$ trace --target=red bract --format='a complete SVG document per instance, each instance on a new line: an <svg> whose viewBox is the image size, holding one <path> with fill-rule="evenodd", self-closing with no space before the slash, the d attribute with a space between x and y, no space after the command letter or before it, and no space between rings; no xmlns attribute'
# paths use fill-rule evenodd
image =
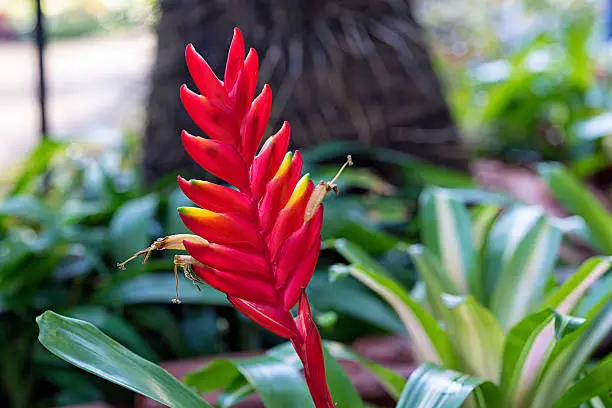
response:
<svg viewBox="0 0 612 408"><path fill-rule="evenodd" d="M181 99L188 113L209 138L204 138L183 132L182 141L187 152L204 169L237 188L237 190L202 181L187 181L179 177L179 185L185 195L202 208L180 208L179 213L186 226L202 239L197 242L185 238L184 247L197 262L192 265L194 273L209 285L225 293L232 304L250 319L267 329L291 341L303 363L306 380L316 407L330 408L334 406L326 384L324 362L320 336L312 318L304 289L312 277L320 249L323 209L318 196L313 198L314 185L307 175L301 177L302 160L299 152L287 153L291 128L286 123L258 149L268 124L272 102L272 92L267 84L255 99L258 68L258 54L251 48L246 59L243 37L236 28L227 61L224 81L219 80L204 59L189 45L186 50L187 65L200 94L196 94L185 86L181 87ZM294 318L290 311L299 300L298 316Z"/></svg>

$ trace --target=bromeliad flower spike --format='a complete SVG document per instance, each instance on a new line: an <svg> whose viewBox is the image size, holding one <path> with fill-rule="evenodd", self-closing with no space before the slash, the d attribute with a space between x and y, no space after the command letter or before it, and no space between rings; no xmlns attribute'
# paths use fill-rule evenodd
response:
<svg viewBox="0 0 612 408"><path fill-rule="evenodd" d="M320 183L315 187L307 174L301 177L302 159L299 151L287 152L290 135L290 125L285 122L277 133L270 137L257 152L269 121L272 99L270 86L265 85L259 95L254 99L258 72L258 56L252 48L245 59L244 41L240 31L235 29L225 69L224 81L219 80L207 63L190 44L186 50L186 63L200 94L194 92L183 85L180 90L181 99L189 115L209 139L182 132L182 142L189 155L201 166L236 189L205 181L177 179L184 194L200 208L186 207L177 209L183 222L195 235L178 235L162 238L134 256L145 254L145 262L151 251L167 249L185 250L190 254L175 256L175 269L181 266L189 279L208 284L226 294L231 304L256 323L280 336L290 340L303 364L305 377L316 408L334 407L326 382L321 338L312 317L308 300L304 289L311 279L320 251L323 214L322 198L335 188L334 181ZM298 303L297 317L293 317L291 310ZM342 168L352 164L349 156L347 163Z"/></svg>

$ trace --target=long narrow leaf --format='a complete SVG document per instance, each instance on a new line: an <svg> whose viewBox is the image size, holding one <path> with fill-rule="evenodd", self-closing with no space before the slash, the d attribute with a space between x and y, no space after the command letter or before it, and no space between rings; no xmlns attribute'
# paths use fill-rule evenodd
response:
<svg viewBox="0 0 612 408"><path fill-rule="evenodd" d="M560 314L566 315L572 312L589 288L609 271L611 264L609 258L596 257L586 261L581 266L564 284L548 297L543 306L555 309Z"/></svg>
<svg viewBox="0 0 612 408"><path fill-rule="evenodd" d="M498 407L497 390L492 383L454 371L442 368L430 363L425 363L410 376L396 408L460 408L473 394L477 407Z"/></svg>
<svg viewBox="0 0 612 408"><path fill-rule="evenodd" d="M507 333L503 354L502 373L500 382L501 392L508 406L518 408L526 406L525 402L531 390L541 366L554 339L554 313L549 309L527 316L516 325Z"/></svg>
<svg viewBox="0 0 612 408"><path fill-rule="evenodd" d="M474 210L472 216L472 233L474 244L476 260L472 273L472 278L470 282L470 293L474 296L476 300L483 304L488 300L484 293L485 273L484 265L486 253L487 238L500 212L500 207L496 205L482 205Z"/></svg>
<svg viewBox="0 0 612 408"><path fill-rule="evenodd" d="M586 323L577 330L563 337L554 347L535 390L531 406L533 408L548 408L557 400L576 377L591 355L596 348L612 329L612 297L604 298L587 316Z"/></svg>
<svg viewBox="0 0 612 408"><path fill-rule="evenodd" d="M427 294L427 298L429 305L437 318L442 318L446 310L442 300L442 294L458 294L453 283L449 280L447 275L443 272L442 267L439 262L431 252L427 248L422 245L411 245L407 250L410 255L421 278L425 284Z"/></svg>
<svg viewBox="0 0 612 408"><path fill-rule="evenodd" d="M489 241L487 259L487 271L492 274L498 274L495 282L489 284L489 290L493 293L490 304L490 308L497 317L503 327L507 330L529 313L536 305L540 304L560 247L562 236L561 232L554 226L539 207L520 207L503 215L499 222L493 227Z"/></svg>
<svg viewBox="0 0 612 408"><path fill-rule="evenodd" d="M472 241L471 219L466 207L443 189L435 188L428 188L420 195L420 212L422 239L424 243L440 261L449 279L454 283L456 293L468 294L470 287L471 274L476 260L474 247Z"/></svg>
<svg viewBox="0 0 612 408"><path fill-rule="evenodd" d="M57 356L82 369L173 408L198 407L211 407L205 401L160 367L140 357L105 335L94 326L86 322L61 316L48 310L36 319L40 329L39 340L43 346Z"/></svg>
<svg viewBox="0 0 612 408"><path fill-rule="evenodd" d="M382 297L393 307L405 326L412 343L415 356L418 361L424 362L428 361L454 368L457 364L456 356L448 336L441 328L434 318L423 309L417 302L413 300L403 288L391 278L379 275L372 271L362 267L353 265L350 269L352 275Z"/></svg>
<svg viewBox="0 0 612 408"><path fill-rule="evenodd" d="M591 231L593 237L599 247L608 253L612 253L612 216L596 197L577 179L566 169L561 164L555 163L543 163L538 166L540 174L554 195L571 213L579 215L585 220Z"/></svg>
<svg viewBox="0 0 612 408"><path fill-rule="evenodd" d="M471 296L465 297L459 296L443 295L444 302L449 310L447 325L450 332L450 338L462 361L468 373L497 383L501 369L501 359L504 337L503 331L493 316Z"/></svg>
<svg viewBox="0 0 612 408"><path fill-rule="evenodd" d="M337 239L333 241L333 247L345 258L351 263L357 265L361 266L374 272L377 274L387 276L391 276L390 272L385 269L380 263L373 258L363 249L358 245L346 239L342 238L343 239Z"/></svg>
<svg viewBox="0 0 612 408"><path fill-rule="evenodd" d="M339 360L346 360L356 362L370 370L377 378L390 395L396 399L398 399L407 381L403 377L391 370L383 366L373 362L360 356L349 349L341 343L327 341L324 344L331 356Z"/></svg>
<svg viewBox="0 0 612 408"><path fill-rule="evenodd" d="M553 406L553 408L573 408L577 407L581 404L587 402L593 398L602 395L608 394L612 392L612 355L609 355L579 381L576 383L567 391L563 395Z"/></svg>

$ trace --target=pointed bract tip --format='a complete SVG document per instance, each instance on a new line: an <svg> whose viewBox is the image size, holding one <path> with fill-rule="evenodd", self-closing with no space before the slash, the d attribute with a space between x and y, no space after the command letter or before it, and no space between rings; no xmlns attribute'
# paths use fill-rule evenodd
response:
<svg viewBox="0 0 612 408"><path fill-rule="evenodd" d="M189 43L186 47L185 51L185 55L186 57L195 53L197 53L197 50L196 52L195 48L192 43Z"/></svg>

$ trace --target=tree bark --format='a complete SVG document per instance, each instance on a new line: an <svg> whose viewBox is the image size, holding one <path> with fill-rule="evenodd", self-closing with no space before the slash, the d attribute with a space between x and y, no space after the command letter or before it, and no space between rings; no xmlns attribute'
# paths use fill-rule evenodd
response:
<svg viewBox="0 0 612 408"><path fill-rule="evenodd" d="M196 89L190 81L183 57L186 43L192 42L217 73L222 74L226 54L234 25L240 27L248 45L260 52L260 86L268 82L273 89L274 101L270 131L275 131L283 120L291 122L293 147L302 147L339 139L356 140L367 146L383 146L406 152L429 161L457 169L467 169L467 156L451 118L428 54L421 26L415 21L410 0L161 0L162 16L157 28L158 52L149 104L145 141L144 169L147 180L151 181L178 170L193 174L191 162L179 145L179 133L182 128L200 134L182 108L178 96L179 85L185 83Z"/></svg>

